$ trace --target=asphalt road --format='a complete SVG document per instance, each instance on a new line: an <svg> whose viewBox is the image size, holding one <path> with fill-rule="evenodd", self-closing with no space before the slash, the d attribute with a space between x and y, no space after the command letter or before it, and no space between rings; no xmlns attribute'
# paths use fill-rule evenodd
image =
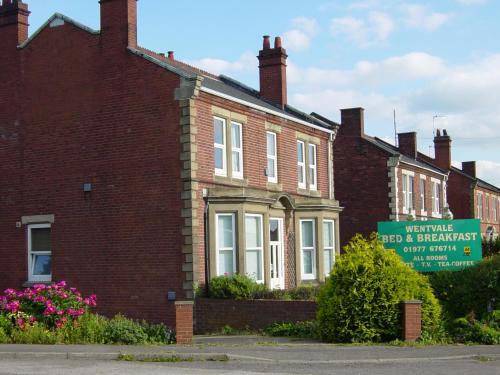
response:
<svg viewBox="0 0 500 375"><path fill-rule="evenodd" d="M200 362L154 363L130 362L104 360L100 361L56 359L34 359L0 360L0 375L38 375L42 374L67 375L92 375L105 374L109 375L176 374L214 374L299 374L368 375L386 375L407 374L418 375L422 374L443 375L500 375L500 360L487 361L486 358L470 359L430 360L431 359L389 362L333 363L300 363L285 361L232 360L227 362Z"/></svg>

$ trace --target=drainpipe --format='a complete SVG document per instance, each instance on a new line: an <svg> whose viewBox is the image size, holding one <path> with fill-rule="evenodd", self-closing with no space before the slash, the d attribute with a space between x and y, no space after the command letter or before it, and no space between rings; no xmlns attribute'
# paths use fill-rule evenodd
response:
<svg viewBox="0 0 500 375"><path fill-rule="evenodd" d="M334 136L332 133L329 135L328 150L328 171L329 193L329 199L334 199L333 177L333 146Z"/></svg>
<svg viewBox="0 0 500 375"><path fill-rule="evenodd" d="M205 264L205 290L207 297L209 292L208 288L209 280L209 273L208 275L209 267L209 217L208 213L209 207L209 203L208 199L205 200L204 219L204 228L205 232L204 239Z"/></svg>

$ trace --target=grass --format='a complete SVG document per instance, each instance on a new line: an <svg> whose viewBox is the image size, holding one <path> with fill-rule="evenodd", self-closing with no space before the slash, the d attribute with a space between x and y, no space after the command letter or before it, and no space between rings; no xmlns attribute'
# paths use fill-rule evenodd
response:
<svg viewBox="0 0 500 375"><path fill-rule="evenodd" d="M135 362L159 362L168 363L187 362L191 362L194 360L193 357L181 357L174 354L166 356L138 356L131 354L120 354L117 359L118 361Z"/></svg>

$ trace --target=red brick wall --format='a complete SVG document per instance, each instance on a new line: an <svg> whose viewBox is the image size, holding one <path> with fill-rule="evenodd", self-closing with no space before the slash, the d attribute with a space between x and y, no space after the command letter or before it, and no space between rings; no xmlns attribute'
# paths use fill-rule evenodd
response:
<svg viewBox="0 0 500 375"><path fill-rule="evenodd" d="M1 50L0 89L0 173L2 177L0 192L2 212L0 216L0 288L20 287L27 279L26 227L15 228L22 215L55 214L55 222L52 227L53 279L66 281L86 293L97 293L100 312L109 315L122 311L133 317L175 324L174 304L166 301L167 291L176 291L179 299L183 296L181 266L181 206L179 105L173 98L173 90L179 86L179 77L126 51L125 46L108 45L102 49L100 37L83 31L67 23L60 27L44 29L26 48L14 51ZM85 197L81 185L88 182L93 184L93 191Z"/></svg>
<svg viewBox="0 0 500 375"><path fill-rule="evenodd" d="M389 189L389 183L387 161L389 156L361 138L344 134L341 128L334 144L334 168L335 196L344 210L340 216L340 234L341 246L345 246L355 234L360 233L366 236L377 230L377 222L389 220L390 213L388 193Z"/></svg>
<svg viewBox="0 0 500 375"><path fill-rule="evenodd" d="M205 205L202 195L202 189L223 186L214 182L213 137L213 122L212 105L240 114L247 116L248 122L243 125L243 154L244 164L243 169L244 179L248 181L248 188L267 190L267 178L264 174L264 170L267 166L266 135L265 120L281 127L281 132L277 136L278 160L278 183L282 184L284 193L288 193L293 196L298 196L297 188L298 184L296 152L296 131L322 139L321 143L317 149L317 169L318 189L321 193L321 197L328 198L328 133L301 125L278 117L255 111L239 104L204 93L202 93L196 102L198 131L197 140L199 146L197 155L199 188L198 198L199 202L198 215L199 221L198 244L196 248L196 255L198 259L197 280L200 284L204 284L205 279L204 215ZM284 285L288 287L294 280L295 274L288 269ZM285 258L285 265L289 263L288 256L290 252L285 232L284 250Z"/></svg>
<svg viewBox="0 0 500 375"><path fill-rule="evenodd" d="M316 318L316 302L310 301L289 301L267 300L254 300L242 301L210 299L200 298L195 300L195 333L199 334L208 333L219 331L225 326L229 326L236 329L263 329L275 322L293 322L313 320Z"/></svg>

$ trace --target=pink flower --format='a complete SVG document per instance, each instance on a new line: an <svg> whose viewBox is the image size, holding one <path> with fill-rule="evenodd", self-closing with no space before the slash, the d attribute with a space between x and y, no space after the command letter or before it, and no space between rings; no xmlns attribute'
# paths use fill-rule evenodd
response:
<svg viewBox="0 0 500 375"><path fill-rule="evenodd" d="M25 323L24 319L20 318L16 320L16 322L20 329L24 329L25 327Z"/></svg>
<svg viewBox="0 0 500 375"><path fill-rule="evenodd" d="M46 299L44 296L39 295L34 298L34 302L38 302L43 303L47 300Z"/></svg>
<svg viewBox="0 0 500 375"><path fill-rule="evenodd" d="M45 290L47 288L45 284L36 284L33 286L33 290L36 292L39 292Z"/></svg>
<svg viewBox="0 0 500 375"><path fill-rule="evenodd" d="M64 315L64 310L57 310L57 315L62 316L60 315Z"/></svg>
<svg viewBox="0 0 500 375"><path fill-rule="evenodd" d="M6 297L12 297L16 296L16 291L13 289L9 289L11 288L7 289L3 292L8 296Z"/></svg>
<svg viewBox="0 0 500 375"><path fill-rule="evenodd" d="M67 283L64 281L60 281L60 282L56 284L56 286L62 288L66 287Z"/></svg>
<svg viewBox="0 0 500 375"><path fill-rule="evenodd" d="M58 329L64 326L67 321L67 319L63 317L63 318L60 319L55 322L56 329L57 327Z"/></svg>
<svg viewBox="0 0 500 375"><path fill-rule="evenodd" d="M50 315L56 312L56 308L52 306L47 307L44 311L43 314L45 316L46 316Z"/></svg>
<svg viewBox="0 0 500 375"><path fill-rule="evenodd" d="M19 301L15 300L8 303L6 304L5 308L6 310L11 312L14 313L19 311L20 305Z"/></svg>
<svg viewBox="0 0 500 375"><path fill-rule="evenodd" d="M29 322L32 326L37 320L35 316L32 316L29 318Z"/></svg>

